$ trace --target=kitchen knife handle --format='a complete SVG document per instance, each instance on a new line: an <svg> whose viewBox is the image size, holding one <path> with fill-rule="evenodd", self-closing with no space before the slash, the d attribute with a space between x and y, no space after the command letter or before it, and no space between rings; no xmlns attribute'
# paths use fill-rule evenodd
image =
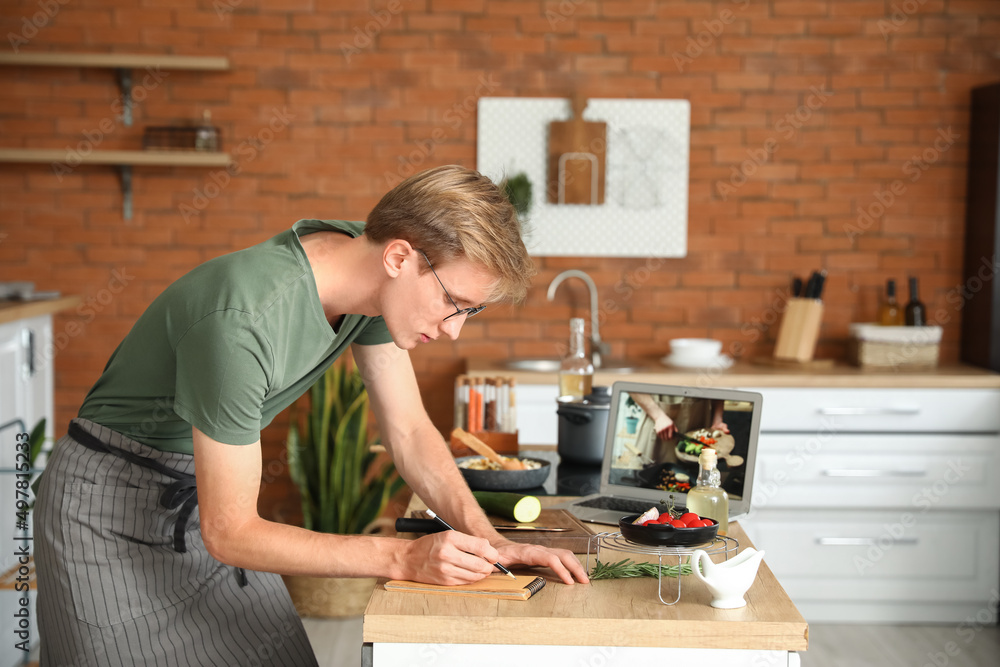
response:
<svg viewBox="0 0 1000 667"><path fill-rule="evenodd" d="M416 518L397 518L395 522L395 529L397 532L420 533L434 533L448 530L438 522L432 519Z"/></svg>

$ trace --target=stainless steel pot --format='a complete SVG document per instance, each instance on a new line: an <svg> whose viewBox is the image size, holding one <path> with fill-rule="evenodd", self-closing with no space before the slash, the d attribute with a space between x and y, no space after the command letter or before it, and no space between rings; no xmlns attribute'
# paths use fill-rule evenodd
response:
<svg viewBox="0 0 1000 667"><path fill-rule="evenodd" d="M579 463L600 464L603 459L611 396L610 387L595 386L590 393L581 400L573 400L557 399L558 431L558 442L557 451L561 458Z"/></svg>

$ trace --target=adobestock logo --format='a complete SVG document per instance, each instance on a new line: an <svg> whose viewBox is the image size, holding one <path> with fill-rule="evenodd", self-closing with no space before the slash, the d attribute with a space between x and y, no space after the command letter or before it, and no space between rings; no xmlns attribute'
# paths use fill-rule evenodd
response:
<svg viewBox="0 0 1000 667"><path fill-rule="evenodd" d="M885 189L879 187L873 193L874 201L864 208L859 208L856 224L849 224L844 226L845 235L852 241L862 235L894 205L896 201L907 192L907 183L901 179L896 179ZM934 142L919 153L914 155L901 166L901 170L911 183L917 182L930 167L940 160L943 154L949 151L961 136L949 126L947 129L939 128Z"/></svg>
<svg viewBox="0 0 1000 667"><path fill-rule="evenodd" d="M688 36L686 47L683 53L675 50L671 55L678 72L683 72L685 66L693 63L695 59L701 56L722 34L727 26L731 24L736 19L736 15L732 10L725 8L720 11L716 19L702 21L703 29L694 36ZM745 10L750 4L750 0L731 0L732 4L737 5L739 10Z"/></svg>
<svg viewBox="0 0 1000 667"><path fill-rule="evenodd" d="M193 218L208 207L212 200L218 197L231 182L232 178L239 175L246 165L254 161L275 138L277 134L289 126L295 117L285 106L282 110L272 109L272 115L267 125L259 130L256 135L247 137L232 151L236 159L225 168L214 171L209 175L209 182L202 187L194 187L194 195L190 203L181 203L178 209L186 224L190 224Z"/></svg>
<svg viewBox="0 0 1000 667"><path fill-rule="evenodd" d="M384 9L370 9L368 13L373 19L366 22L363 28L357 26L353 27L354 36L351 43L341 42L340 46L341 52L347 63L351 62L354 55L360 55L362 51L373 46L375 38L386 28L396 15L403 11L402 0L390 0Z"/></svg>
<svg viewBox="0 0 1000 667"><path fill-rule="evenodd" d="M29 18L26 16L22 17L21 31L17 33L9 32L7 36L9 42L14 53L19 53L20 46L25 45L50 23L61 10L63 5L68 4L69 0L39 0L36 5L41 9Z"/></svg>
<svg viewBox="0 0 1000 667"><path fill-rule="evenodd" d="M723 201L727 201L729 196L744 185L781 147L777 136L769 136L759 148L746 150L748 158L739 163L731 165L729 182L716 181L715 187L717 196ZM813 116L815 112L821 109L833 95L832 91L825 90L820 86L811 86L804 102L791 112L787 113L774 124L774 131L779 134L780 138L787 141L795 137L797 131L803 127Z"/></svg>

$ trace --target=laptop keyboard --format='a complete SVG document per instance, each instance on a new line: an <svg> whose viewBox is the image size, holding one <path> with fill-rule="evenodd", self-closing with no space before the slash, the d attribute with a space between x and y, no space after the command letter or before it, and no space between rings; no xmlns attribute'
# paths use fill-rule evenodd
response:
<svg viewBox="0 0 1000 667"><path fill-rule="evenodd" d="M605 496L599 496L594 498L574 503L575 505L593 508L632 513L643 513L655 504L650 502Z"/></svg>

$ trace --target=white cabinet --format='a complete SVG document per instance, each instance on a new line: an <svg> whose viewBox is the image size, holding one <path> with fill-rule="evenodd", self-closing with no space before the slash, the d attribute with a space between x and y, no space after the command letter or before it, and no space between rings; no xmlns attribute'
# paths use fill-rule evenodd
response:
<svg viewBox="0 0 1000 667"><path fill-rule="evenodd" d="M756 545L767 552L766 561L807 620L818 622L963 622L972 617L978 623L995 622L1000 587L1000 388L840 388L739 386L738 378L726 377L727 385L759 392L764 396L752 512L740 522ZM521 443L557 444L556 385L517 384L518 427Z"/></svg>
<svg viewBox="0 0 1000 667"><path fill-rule="evenodd" d="M971 617L995 622L1000 571L1000 389L849 389L761 388L764 399L752 511L741 523L756 545L767 552L766 561L807 620L819 622L962 622Z"/></svg>
<svg viewBox="0 0 1000 667"><path fill-rule="evenodd" d="M545 384L534 385L520 383L515 386L515 398L517 409L516 421L519 442L529 445L556 445L558 441L558 419L556 414L558 391L558 386Z"/></svg>
<svg viewBox="0 0 1000 667"><path fill-rule="evenodd" d="M53 376L52 365L42 351L51 350L52 332L52 315L44 315L0 324L0 425L9 425L0 432L0 519L0 539L6 545L0 553L0 572L5 572L17 564L15 548L23 543L18 540L23 532L17 529L14 511L16 498L15 451L17 433L31 430L40 419L47 418L47 435L50 439L53 431ZM0 648L0 667L10 667L21 664L25 654L13 647L17 623L14 612L23 593L8 589L0 590L0 636L7 638ZM28 633L33 644L37 640L38 634L33 613L35 598L34 591L29 595L33 621Z"/></svg>

